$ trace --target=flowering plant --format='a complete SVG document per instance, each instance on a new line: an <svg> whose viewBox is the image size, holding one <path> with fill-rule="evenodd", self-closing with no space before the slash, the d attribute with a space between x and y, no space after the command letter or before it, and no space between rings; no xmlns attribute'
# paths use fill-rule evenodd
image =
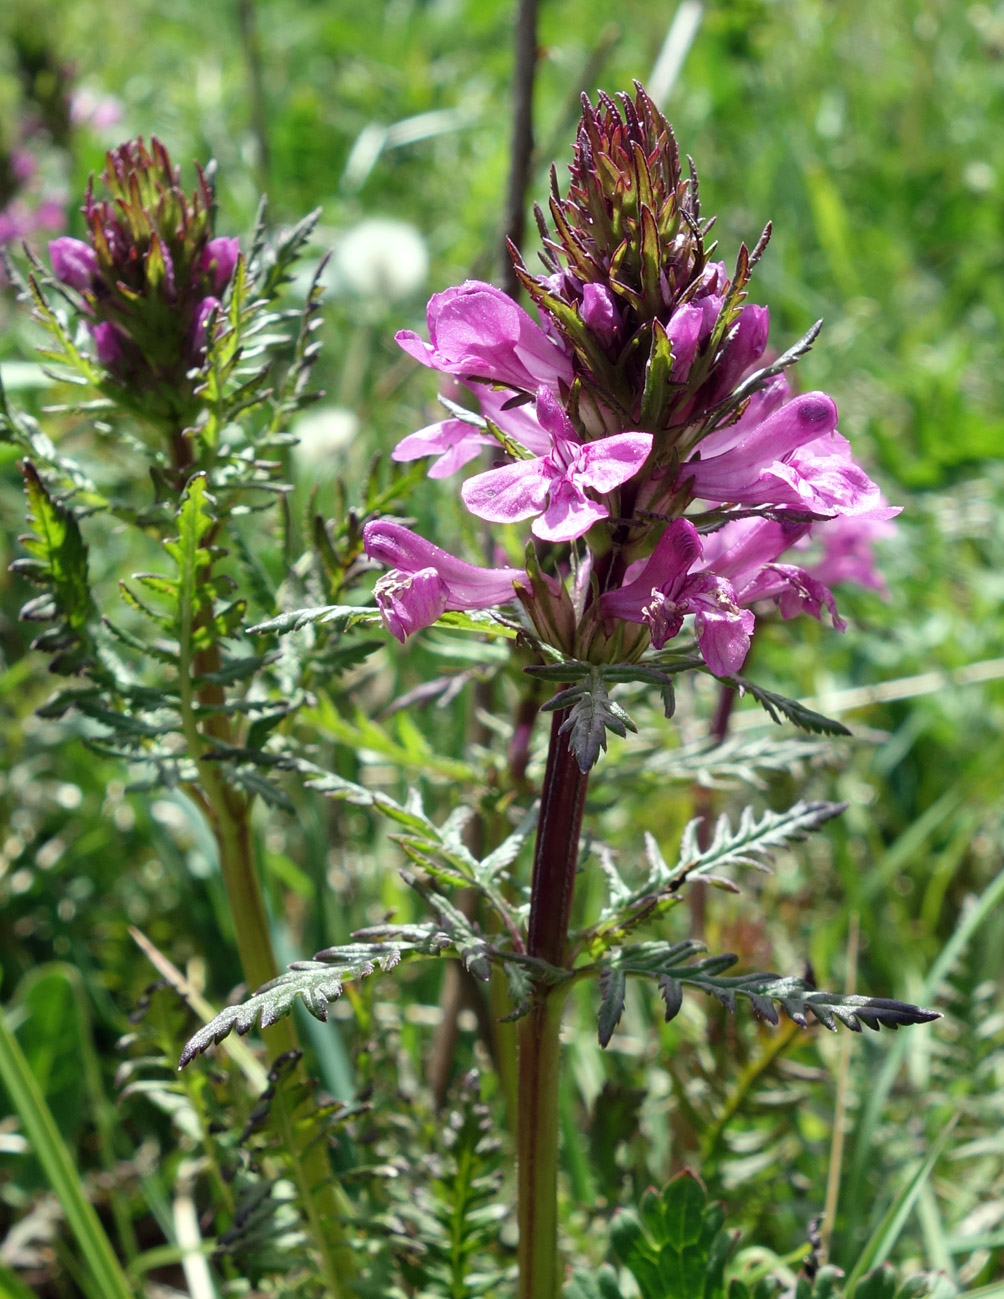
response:
<svg viewBox="0 0 1004 1299"><path fill-rule="evenodd" d="M623 736L632 722L609 688L631 681L655 688L669 717L679 673L705 670L809 729L839 731L842 727L739 676L762 608L840 620L826 575L876 582L867 540L896 513L852 457L828 395L793 392L786 373L816 338L818 327L782 355L767 361L768 311L746 301L751 272L767 245L769 227L751 253L742 247L731 278L706 241L711 224L700 217L696 173L684 177L671 128L639 86L635 93L584 104L566 197L552 173L551 227L539 211L546 273L534 277L511 247L520 282L537 306L540 323L494 285L474 280L433 296L428 308L428 340L404 330L397 342L421 364L468 386L476 413L448 401L449 417L406 437L394 451L400 462L435 455L432 476L445 478L493 448L502 460L466 478L458 495L472 516L515 532L524 563L479 565L446 551L393 517L372 516L361 531L366 554L387 570L374 585L380 620L400 642L441 619L517 640L531 655L532 693L553 684L551 733L537 810L503 843L480 859L459 840L454 819L437 826L414 797L407 807L299 761L313 788L377 807L404 829L403 846L423 874L406 877L434 913L431 926L382 924L291 969L241 1006L225 1010L187 1044L183 1063L228 1033L283 1015L297 996L321 1017L347 981L404 959L453 952L476 979L503 973L518 1024L519 1293L522 1299L556 1299L561 1269L557 1249L557 1091L560 1017L569 988L586 977L599 981L599 1042L607 1045L623 1010L627 977L657 979L669 1019L678 1012L685 986L698 986L731 1006L744 997L760 1017L777 1024L779 1004L802 1026L810 1013L826 1027L896 1026L933 1017L903 1002L820 993L803 979L764 974L723 977L735 956L698 957L699 942L632 942L635 930L677 905L683 885L821 825L841 809L830 803L798 803L784 815L747 816L736 835L721 825L710 848L690 832L674 868L653 851L649 878L634 889L605 861L612 899L602 915L576 932L570 927L589 774L613 731ZM286 614L258 628L281 632L319 621L346 628L373 615L365 607L327 606ZM536 830L528 907L507 867ZM458 886L474 890L484 909L474 921L447 896ZM810 540L825 556L817 566L798 563ZM847 520L855 520L859 544L847 547ZM691 617L694 640L681 639Z"/></svg>
<svg viewBox="0 0 1004 1299"><path fill-rule="evenodd" d="M809 730L840 731L841 726L740 676L763 608L840 620L828 582L850 578L878 585L868 545L896 512L852 458L828 395L794 393L786 374L818 332L768 361L768 311L746 301L750 275L768 240L740 252L731 277L708 243L693 169L684 177L671 128L640 89L583 106L567 196L553 177L549 225L540 212L545 274L534 276L510 249L539 321L496 287L475 280L432 297L426 340L404 331L400 346L422 364L467 386L477 412L448 402L449 417L404 438L394 453L401 462L434 455L433 475L448 478L490 448L500 461L471 472L458 491L466 510L493 527L490 564L454 555L399 520L400 483L367 482L361 504L330 524L311 520L312 544L278 592L270 588L244 524L278 496L289 418L307 404L318 304L316 277L293 337L271 304L310 228L309 218L266 256L260 228L243 256L236 238L215 236L208 174L188 198L162 145L131 142L108 154L107 199L86 198L87 240L57 239L49 248L55 285L37 262L25 290L57 345L46 355L99 393L98 407L147 458L154 501L109 497L0 397L4 436L20 446L32 525L18 571L44 590L21 611L28 620L54 623L34 641L58 674L86 677L45 704L49 718L75 709L101 730L103 744L187 795L212 836L249 997L211 1017L182 1050L182 1066L230 1034L260 1025L279 1055L240 1141L268 1115L281 1136L278 1179L296 1191L313 1293L385 1292L367 1249L354 1250L358 1206L335 1182L328 1150L331 1106L312 1107L289 1011L297 999L321 1021L346 984L405 961L450 956L475 980L487 983L514 1036L490 1026L518 1154L519 1299L556 1299L561 1283L557 1190L561 1016L572 987L590 980L599 989L598 1042L607 1047L622 1016L628 978L655 984L670 1020L693 988L777 1026L782 1009L796 1025L879 1029L928 1021L933 1012L895 1000L822 991L806 976L728 972L738 959L661 926L693 881L723 882L722 869L754 864L837 815L839 805L814 801L719 822L711 836L690 825L674 859L647 835L643 879L622 878L611 854L598 850L609 899L574 916L577 875L593 853L582 834L590 774L613 732L623 737L633 721L611 692L626 682L650 689L669 718L680 674L707 672ZM400 642L439 621L514 643L525 683L499 815L479 823L482 792L438 821L414 789L403 803L372 784L326 768L290 722L377 645L324 646L319 629L338 637L381 624ZM386 815L411 866L404 878L430 913L425 923L380 922L278 972L251 822L256 801L292 807L279 776L291 771L315 791ZM133 623L98 612L84 535L101 512L158 545L159 570L137 572L118 583ZM688 1181L641 1205L646 1227L621 1220L626 1263L687 1204L706 1215L702 1194ZM525 807L531 731L540 712L552 714L539 796ZM239 638L309 630L301 641L248 655ZM466 1294L468 1253L453 1236L449 1293ZM340 603L380 566L372 603ZM474 1160L481 1124L472 1104L461 1124ZM519 878L521 852L533 842L530 887ZM723 1260L731 1245L714 1230L709 1249ZM76 317L53 305L53 287Z"/></svg>

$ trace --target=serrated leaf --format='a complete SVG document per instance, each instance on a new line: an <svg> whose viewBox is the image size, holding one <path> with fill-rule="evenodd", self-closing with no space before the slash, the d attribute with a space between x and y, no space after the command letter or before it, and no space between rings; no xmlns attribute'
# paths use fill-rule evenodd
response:
<svg viewBox="0 0 1004 1299"><path fill-rule="evenodd" d="M741 694L749 693L765 710L774 722L780 724L782 716L799 728L810 733L849 736L852 732L840 722L830 719L801 703L769 690L741 676L734 676L721 679L738 689Z"/></svg>
<svg viewBox="0 0 1004 1299"><path fill-rule="evenodd" d="M490 944L475 928L473 922L441 894L433 891L415 877L406 872L401 872L405 882L416 891L436 917L443 931L448 937L451 945L457 952L465 969L474 977L486 982L491 976L491 958L493 950Z"/></svg>
<svg viewBox="0 0 1004 1299"><path fill-rule="evenodd" d="M626 976L622 970L616 968L608 967L601 973L599 981L601 1000L598 1021L598 1036L600 1047L606 1048L621 1017L625 1005Z"/></svg>
<svg viewBox="0 0 1004 1299"><path fill-rule="evenodd" d="M598 967L601 979L608 968L618 969L630 976L655 978L670 1009L678 997L672 983L694 987L717 999L731 1011L739 998L746 1000L760 1017L772 1023L776 1022L775 1003L800 1027L807 1027L810 1016L832 1032L841 1024L857 1033L865 1026L877 1032L882 1027L894 1030L902 1026L929 1022L941 1017L939 1013L893 999L846 994L835 994L815 989L802 978L761 972L739 976L723 977L723 972L739 960L734 954L722 954L687 963L699 946L691 940L676 944L642 943L613 953Z"/></svg>
<svg viewBox="0 0 1004 1299"><path fill-rule="evenodd" d="M94 662L94 645L90 629L97 617L89 586L87 552L77 521L71 511L53 500L32 463L26 459L21 465L28 505L28 517L34 532L20 539L34 559L29 561L14 561L12 570L23 574L36 584L47 587L45 598L28 602L28 616L34 620L55 620L58 625L36 639L33 647L54 651L49 671L68 675L86 670Z"/></svg>
<svg viewBox="0 0 1004 1299"><path fill-rule="evenodd" d="M298 998L315 1018L326 1022L328 1005L341 996L345 982L363 979L377 968L390 971L403 959L435 956L451 943L449 938L437 930L423 931L421 941L390 944L356 944L328 949L309 961L295 962L281 975L259 989L242 1003L225 1009L193 1036L182 1050L178 1068L183 1068L194 1058L235 1031L243 1036L259 1023L264 1029L289 1013Z"/></svg>
<svg viewBox="0 0 1004 1299"><path fill-rule="evenodd" d="M535 804L524 816L518 827L495 849L480 861L478 868L478 877L485 881L492 881L516 860L517 856L536 829L539 810Z"/></svg>
<svg viewBox="0 0 1004 1299"><path fill-rule="evenodd" d="M506 979L509 996L513 1004L513 1010L501 1018L503 1023L513 1022L523 1017L531 1008L534 985L533 975L524 965L513 961L504 961L502 966Z"/></svg>
<svg viewBox="0 0 1004 1299"><path fill-rule="evenodd" d="M582 772L587 773L591 769L607 746L606 734L609 730L623 738L628 730L638 730L624 709L610 698L603 676L599 670L591 667L588 676L578 683L560 692L543 707L545 711L567 712L558 733L568 736L568 744Z"/></svg>
<svg viewBox="0 0 1004 1299"><path fill-rule="evenodd" d="M367 606L326 605L305 608L287 612L250 627L247 631L248 636L270 634L285 635L309 625L320 623L331 627L334 631L344 632L358 625L376 626L380 621L379 614L374 608Z"/></svg>

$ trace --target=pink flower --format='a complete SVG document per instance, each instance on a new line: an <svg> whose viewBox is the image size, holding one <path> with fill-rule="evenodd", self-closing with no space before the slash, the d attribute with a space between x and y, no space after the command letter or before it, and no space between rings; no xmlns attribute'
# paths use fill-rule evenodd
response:
<svg viewBox="0 0 1004 1299"><path fill-rule="evenodd" d="M823 393L813 392L792 399L750 429L744 417L742 436L736 439L734 428L715 433L699 445L699 458L684 463L679 474L680 486L690 478L694 495L709 500L742 504L785 506L822 514L838 513L887 519L900 511L885 504L878 488L852 459L848 442L836 432L837 412L835 403Z"/></svg>
<svg viewBox="0 0 1004 1299"><path fill-rule="evenodd" d="M487 446L497 447L498 443L492 435L461 419L454 417L427 426L405 437L393 448L392 457L395 461L408 461L431 455L439 457L429 469L428 476L435 479L449 476L476 457ZM482 415L497 425L510 437L536 454L545 454L550 448L551 438L539 424L532 404L527 403L506 407L513 399L509 392L471 382L468 386L480 402Z"/></svg>
<svg viewBox="0 0 1004 1299"><path fill-rule="evenodd" d="M740 604L748 605L760 600L773 599L785 620L804 612L820 620L824 608L829 612L834 628L843 631L846 625L838 613L833 595L823 582L802 567L778 562L780 556L807 537L813 525L805 523L792 524L765 519L748 518L730 522L705 539L703 569L729 580Z"/></svg>
<svg viewBox="0 0 1004 1299"><path fill-rule="evenodd" d="M375 587L375 593L382 620L388 631L403 643L407 636L433 623L446 611L469 611L496 607L515 599L514 583L530 586L526 571L513 568L484 569L460 560L402 525L389 520L376 520L367 524L363 531L364 547L370 558L387 565L393 570L379 579Z"/></svg>
<svg viewBox="0 0 1004 1299"><path fill-rule="evenodd" d="M240 252L239 239L224 236L210 239L202 253L201 266L202 271L212 271L215 294L219 295L229 283L233 275Z"/></svg>
<svg viewBox="0 0 1004 1299"><path fill-rule="evenodd" d="M582 300L580 306L580 316L586 327L606 345L613 343L621 328L621 320L614 296L605 286L593 283L586 283L582 289Z"/></svg>
<svg viewBox="0 0 1004 1299"><path fill-rule="evenodd" d="M653 647L660 649L680 632L685 616L694 613L697 641L708 668L718 676L729 676L740 669L748 651L755 621L752 612L740 608L734 589L726 579L698 567L703 554L700 536L689 520L677 519L666 528L649 559L643 563L640 572L618 590L605 593L600 600L600 614L605 618L618 618L648 625Z"/></svg>
<svg viewBox="0 0 1004 1299"><path fill-rule="evenodd" d="M635 475L650 454L653 435L641 432L620 434L581 444L563 407L545 387L537 392L537 415L540 425L551 434L552 444L549 454L517 462L477 475L465 483L460 494L471 513L489 521L506 523L534 517L531 532L540 539L554 542L571 541L585 534L593 524L609 516L608 506L585 495L586 489L609 493Z"/></svg>
<svg viewBox="0 0 1004 1299"><path fill-rule="evenodd" d="M55 278L62 283L80 292L88 291L92 286L98 270L97 256L87 243L71 237L62 237L49 242L49 252Z"/></svg>
<svg viewBox="0 0 1004 1299"><path fill-rule="evenodd" d="M426 343L412 331L400 331L395 337L400 346L423 365L463 378L501 383L533 393L542 384L556 389L559 383L571 384L572 368L569 359L515 302L493 285L478 281L469 281L431 297L426 314L431 343Z"/></svg>
<svg viewBox="0 0 1004 1299"><path fill-rule="evenodd" d="M95 349L99 362L109 368L123 356L122 335L116 325L110 322L103 322L89 326L95 342Z"/></svg>
<svg viewBox="0 0 1004 1299"><path fill-rule="evenodd" d="M873 550L874 542L892 535L896 529L891 523L880 518L851 518L839 516L833 520L814 526L813 535L818 542L819 558L808 563L809 570L816 579L831 585L842 583L850 583L873 589L883 596L888 596L887 584L876 566Z"/></svg>

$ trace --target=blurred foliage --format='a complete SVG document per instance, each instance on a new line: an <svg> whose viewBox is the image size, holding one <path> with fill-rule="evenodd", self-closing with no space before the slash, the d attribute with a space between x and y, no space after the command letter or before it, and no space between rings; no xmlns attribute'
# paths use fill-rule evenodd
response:
<svg viewBox="0 0 1004 1299"><path fill-rule="evenodd" d="M765 1028L696 997L666 1026L634 986L605 1054L595 1040L595 991L573 998L562 1117L568 1255L583 1270L604 1262L610 1212L694 1162L758 1267L794 1281L798 1248L824 1204L838 1099L846 1114L843 1174L829 1253L850 1274L949 1119L957 1126L888 1247L907 1269L934 1268L973 1293L1004 1278L1002 785L1004 781L1004 416L1001 120L1004 115L1004 8L942 0L875 6L863 0L726 0L706 7L677 81L662 103L697 165L725 256L775 220L757 288L772 310L775 344L786 347L821 315L826 329L799 373L837 398L844 430L905 513L881 555L890 594L839 592L847 635L805 622L758 632L757 675L848 723L858 740L806 743L775 771L758 767L761 805L779 810L797 797L847 801L845 817L779 860L756 894L696 893L659 928L667 942L702 933L715 949L741 952L745 967L777 969L941 1007L937 1026L865 1040ZM315 252L333 251L317 378L328 397L301 418L287 528L306 544L319 516L347 520L336 479L358 484L373 454L436 416L432 382L394 348L395 329L420 328L427 295L470 274L496 275L507 159L511 7L496 0L390 0L374 7L287 0L213 7L180 0L167 13L147 0L7 0L0 13L0 145L63 74L94 103L114 99L120 116L78 113L63 139L52 111L35 137L47 182L68 197L68 234L82 234L77 198L106 148L136 134L160 136L178 160L218 159L219 234L249 230L262 187L277 225L322 207ZM183 1133L162 1089L131 1088L114 1124L107 1121L126 1018L152 977L128 930L135 925L218 1007L240 977L212 842L182 794L131 794L134 771L85 747L87 721L36 716L54 686L16 613L31 593L8 569L25 516L14 447L0 444L0 966L16 1032L124 1258L177 1239L172 1211L193 1187L209 1235L232 1228L196 1132ZM321 1085L344 1102L373 1102L373 1127L335 1142L336 1166L383 1171L346 1182L358 1211L432 1243L428 1294L452 1294L437 1181L457 1192L456 1142L477 1152L482 1112L460 1098L456 1126L436 1119L425 1072L439 1010L439 970L419 965L395 981L372 979L331 1023L305 1029ZM472 640L435 633L401 651L393 644L353 670L358 716L340 716L323 690L297 716L294 735L339 774L402 795L409 778L443 815L466 797L508 829L509 808L493 783L521 686ZM255 826L282 957L305 957L395 913L406 924L417 907L396 872L402 856L367 810L288 786L294 814L260 812ZM647 828L668 854L692 816L736 809L737 772L695 757L718 699L707 681L680 697L674 730L636 689L622 696L641 733L612 743L596 774L593 829L627 874ZM550 160L562 170L580 93L647 80L673 14L644 0L611 9L592 0L548 0L541 13L535 198L543 199ZM69 399L33 363L41 332L0 289L0 370L12 399L102 486L128 479L134 456L93 419L41 410ZM13 1119L0 1122L0 1218L5 1258L42 1296L78 1294L71 1252ZM408 507L442 544L477 544L449 483L421 482ZM279 590L293 545L255 518L245 533L266 592ZM92 575L110 585L137 566L111 525L89 531ZM473 1014L462 1013L452 1073L487 1064ZM388 1287L414 1285L416 1257L403 1248L373 1267ZM770 725L758 708L737 708L730 739L755 744ZM437 675L443 693L373 724L367 721ZM439 1129L459 1134L404 1177L400 1160ZM577 906L597 911L604 879L584 874ZM251 1108L255 1089L231 1078L227 1104ZM512 1256L504 1228L488 1252L503 1273ZM177 1250L149 1275L181 1285ZM52 961L76 967L88 992L82 1002ZM66 1060L91 1060L84 1089L71 1085ZM482 1101L497 1118L505 1106L504 1076ZM495 1177L494 1153L481 1149L476 1177ZM464 739L488 712L471 763ZM26 32L36 72L26 82Z"/></svg>

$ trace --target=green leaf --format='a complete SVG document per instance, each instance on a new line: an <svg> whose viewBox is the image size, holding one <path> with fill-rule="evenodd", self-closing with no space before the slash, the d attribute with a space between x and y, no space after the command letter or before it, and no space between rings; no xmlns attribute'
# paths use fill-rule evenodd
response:
<svg viewBox="0 0 1004 1299"><path fill-rule="evenodd" d="M585 679L562 691L542 706L542 711L567 712L558 734L568 735L568 742L582 772L588 772L608 745L605 733L609 730L623 738L628 730L638 730L624 709L610 698L603 675L599 669L591 666Z"/></svg>
<svg viewBox="0 0 1004 1299"><path fill-rule="evenodd" d="M178 1066L183 1069L194 1057L225 1038L234 1030L244 1036L258 1023L265 1029L289 1013L298 998L315 1018L326 1022L328 1005L341 996L345 982L362 980L378 968L385 971L392 969L404 958L433 957L452 944L449 936L436 929L414 930L417 940L392 943L359 943L327 949L309 960L295 962L280 976L266 984L242 1003L225 1009L195 1034L183 1048Z"/></svg>
<svg viewBox="0 0 1004 1299"><path fill-rule="evenodd" d="M723 1212L719 1203L709 1203L702 1183L687 1170L668 1183L661 1192L647 1190L637 1211L628 1210L618 1215L611 1225L611 1245L620 1262L633 1274L643 1299L724 1299L724 1265L735 1244L735 1235L722 1229Z"/></svg>
<svg viewBox="0 0 1004 1299"><path fill-rule="evenodd" d="M675 944L641 943L614 952L596 968L601 980L607 968L619 970L630 976L654 978L659 984L670 1012L678 999L673 983L694 987L719 1000L728 1010L733 1011L738 997L748 1001L757 1017L775 1025L779 1022L775 1002L798 1026L807 1027L809 1014L830 1031L836 1031L838 1022L858 1033L864 1025L876 1031L881 1027L895 1029L901 1026L928 1022L941 1017L938 1013L892 999L828 993L815 989L802 978L760 972L747 975L724 977L722 972L738 962L735 954L722 954L687 963L701 945L690 939Z"/></svg>
<svg viewBox="0 0 1004 1299"><path fill-rule="evenodd" d="M599 979L601 998L598 1022L598 1035L600 1046L606 1048L621 1017L625 1005L626 974L618 968L607 967L601 974Z"/></svg>
<svg viewBox="0 0 1004 1299"><path fill-rule="evenodd" d="M765 811L758 820L751 806L744 809L734 832L724 814L717 822L710 845L702 849L698 834L701 820L694 820L684 829L677 861L671 866L666 863L653 836L645 834L648 873L641 884L630 890L615 873L619 886L614 880L612 863L600 856L612 887L610 900L600 913L600 923L584 935L589 952L594 956L621 942L625 933L644 921L651 921L678 903L680 892L690 880L701 878L719 886L735 889L730 880L717 874L722 869L739 866L765 871L773 850L802 839L842 811L845 805L819 801L810 803L799 802L783 812Z"/></svg>
<svg viewBox="0 0 1004 1299"><path fill-rule="evenodd" d="M379 613L373 607L363 606L326 605L310 607L284 613L249 628L247 635L258 635L271 634L284 635L312 624L330 625L336 632L345 632L358 625L370 626L380 624Z"/></svg>
<svg viewBox="0 0 1004 1299"><path fill-rule="evenodd" d="M134 1292L119 1263L103 1226L90 1200L75 1161L68 1150L28 1063L0 1009L0 1077L12 1100L32 1149L45 1170L48 1179L59 1200L97 1290L106 1299L134 1299Z"/></svg>
<svg viewBox="0 0 1004 1299"><path fill-rule="evenodd" d="M762 706L774 722L780 724L782 716L804 731L820 734L849 736L852 732L841 723L816 712L805 705L769 690L743 677L734 676L720 679L737 689L741 695L748 693Z"/></svg>
<svg viewBox="0 0 1004 1299"><path fill-rule="evenodd" d="M77 521L71 511L53 500L30 460L21 462L28 505L28 518L34 530L20 540L33 559L16 559L10 568L47 592L41 599L28 602L21 616L31 620L55 621L57 625L38 636L32 646L53 653L49 671L66 675L85 671L94 664L95 652L91 629L98 618L89 586L87 553Z"/></svg>

